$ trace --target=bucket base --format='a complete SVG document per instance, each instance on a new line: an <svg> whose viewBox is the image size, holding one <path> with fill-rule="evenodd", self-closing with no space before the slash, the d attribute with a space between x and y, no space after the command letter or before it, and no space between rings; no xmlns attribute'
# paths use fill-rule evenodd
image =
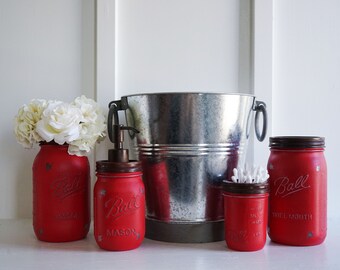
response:
<svg viewBox="0 0 340 270"><path fill-rule="evenodd" d="M179 223L174 223L164 222L152 219L146 218L146 233L145 237L154 240L162 241L166 242L185 243L203 243L220 241L224 240L224 220L216 221L205 222Z"/></svg>

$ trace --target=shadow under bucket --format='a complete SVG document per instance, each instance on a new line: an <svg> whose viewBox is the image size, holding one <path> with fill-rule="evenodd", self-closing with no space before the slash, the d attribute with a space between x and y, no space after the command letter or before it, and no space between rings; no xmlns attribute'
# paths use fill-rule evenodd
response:
<svg viewBox="0 0 340 270"><path fill-rule="evenodd" d="M146 237L159 241L191 243L219 241L224 239L222 183L224 179L231 179L232 169L244 162L250 131L255 112L255 131L258 139L262 141L266 135L267 119L265 104L256 100L254 96L243 94L187 93L156 93L124 96L118 101L111 102L108 120L109 135L112 130L112 124L119 124L118 111L124 109L126 118L127 126L137 129L139 133L129 132L133 142L132 148L136 149L143 168L147 208ZM259 130L259 116L261 112L263 116L263 127Z"/></svg>

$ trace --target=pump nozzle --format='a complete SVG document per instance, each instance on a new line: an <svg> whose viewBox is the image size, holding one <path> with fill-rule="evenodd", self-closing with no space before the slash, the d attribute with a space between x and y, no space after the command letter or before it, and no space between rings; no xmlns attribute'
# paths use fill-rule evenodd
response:
<svg viewBox="0 0 340 270"><path fill-rule="evenodd" d="M139 133L139 131L132 127L128 127L121 125L120 125L114 124L116 125L112 125L112 133L110 137L111 140L114 145L114 148L109 150L108 155L108 160L111 162L129 162L129 153L128 149L124 149L123 147L124 137L124 130L131 130L136 133Z"/></svg>

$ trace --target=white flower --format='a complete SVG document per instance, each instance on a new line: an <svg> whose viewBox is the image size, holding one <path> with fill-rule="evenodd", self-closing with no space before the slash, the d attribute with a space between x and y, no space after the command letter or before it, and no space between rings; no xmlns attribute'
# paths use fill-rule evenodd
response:
<svg viewBox="0 0 340 270"><path fill-rule="evenodd" d="M15 125L14 130L16 137L17 141L21 144L26 148L32 148L34 142L38 142L43 140L40 135L36 131L36 126L37 122L41 119L42 113L48 104L46 100L40 99L34 99L27 105L25 105L19 109L18 113L15 118Z"/></svg>
<svg viewBox="0 0 340 270"><path fill-rule="evenodd" d="M73 105L74 105L80 109L83 117L83 122L88 123L94 123L96 122L98 117L102 116L101 109L97 103L94 100L87 98L83 95L81 96L76 98L72 104Z"/></svg>
<svg viewBox="0 0 340 270"><path fill-rule="evenodd" d="M49 142L53 140L59 144L69 143L79 138L80 130L79 124L81 123L82 119L82 114L79 108L69 104L60 101L56 101L48 104L42 115L42 119L38 122L36 128L37 132L45 141Z"/></svg>
<svg viewBox="0 0 340 270"><path fill-rule="evenodd" d="M75 99L73 105L77 106L82 112L82 121L80 124L80 135L78 139L71 142L70 143L68 151L71 154L82 156L88 154L93 148L96 142L102 141L105 137L106 125L105 121L105 117L100 107L94 100L86 98L84 95Z"/></svg>
<svg viewBox="0 0 340 270"><path fill-rule="evenodd" d="M15 118L15 127L14 129L17 141L25 147L30 149L34 143L44 141L49 142L53 141L58 144L69 144L68 153L80 156L88 154L94 147L95 143L104 139L106 135L106 119L99 105L93 100L82 96L77 98L70 104L59 101L33 100L29 105L25 105L19 109L17 116Z"/></svg>

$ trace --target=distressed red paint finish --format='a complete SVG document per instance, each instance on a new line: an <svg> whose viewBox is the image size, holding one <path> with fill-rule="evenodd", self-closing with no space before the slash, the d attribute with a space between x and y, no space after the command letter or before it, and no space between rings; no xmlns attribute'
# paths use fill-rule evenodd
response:
<svg viewBox="0 0 340 270"><path fill-rule="evenodd" d="M41 144L41 148L34 161L33 166L33 225L35 234L39 240L51 242L65 242L78 240L86 237L89 230L90 222L90 170L88 158L67 154L68 146L55 144Z"/></svg>
<svg viewBox="0 0 340 270"><path fill-rule="evenodd" d="M144 238L145 232L145 194L144 185L142 181L142 175L141 171L133 172L97 172L97 181L94 190L94 236L99 247L106 250L117 251L121 251L134 249L140 246Z"/></svg>
<svg viewBox="0 0 340 270"><path fill-rule="evenodd" d="M266 243L268 212L268 183L241 183L225 182L223 187L225 228L225 238L228 248L239 251L256 251L262 249Z"/></svg>
<svg viewBox="0 0 340 270"><path fill-rule="evenodd" d="M271 153L268 162L268 170L270 177L270 190L269 233L271 240L279 243L289 245L304 246L317 245L323 242L327 233L327 170L326 161L324 155L324 138L318 137L274 137L270 139Z"/></svg>

